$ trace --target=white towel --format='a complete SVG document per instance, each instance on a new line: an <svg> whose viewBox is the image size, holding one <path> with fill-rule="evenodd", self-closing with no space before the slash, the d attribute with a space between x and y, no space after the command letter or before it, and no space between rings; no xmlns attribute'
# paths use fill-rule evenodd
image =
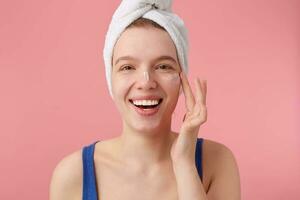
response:
<svg viewBox="0 0 300 200"><path fill-rule="evenodd" d="M105 67L106 69L106 79L108 84L108 88L111 96L113 97L112 92L111 78L112 66L112 58L114 46L121 34L126 28L130 24L140 17L149 19L155 22L166 29L174 43L177 50L177 54L179 61L181 67L184 73L188 74L188 62L187 58L188 50L188 43L187 30L182 19L171 11L172 0L123 0L119 6L114 13L106 35L103 53Z"/></svg>

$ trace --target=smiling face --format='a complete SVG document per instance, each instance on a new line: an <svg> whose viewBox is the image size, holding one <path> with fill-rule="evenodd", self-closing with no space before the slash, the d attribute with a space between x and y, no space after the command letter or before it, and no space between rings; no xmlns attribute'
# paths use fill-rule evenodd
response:
<svg viewBox="0 0 300 200"><path fill-rule="evenodd" d="M175 45L167 32L158 28L150 27L132 27L125 30L121 35L114 48L112 63L112 88L113 98L126 126L138 131L148 132L168 126L170 126L172 114L176 106L178 100L180 84L179 72L181 71L177 57ZM140 100L148 100L151 99L153 101L142 101ZM146 106L158 103L158 105ZM155 108L150 109L151 106Z"/></svg>

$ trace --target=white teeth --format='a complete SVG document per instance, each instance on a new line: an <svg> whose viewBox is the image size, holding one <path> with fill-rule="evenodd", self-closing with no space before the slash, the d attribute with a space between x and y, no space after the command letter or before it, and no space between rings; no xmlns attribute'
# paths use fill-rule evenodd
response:
<svg viewBox="0 0 300 200"><path fill-rule="evenodd" d="M159 102L159 100L135 100L134 99L133 104L138 105L148 106L151 105L157 105Z"/></svg>

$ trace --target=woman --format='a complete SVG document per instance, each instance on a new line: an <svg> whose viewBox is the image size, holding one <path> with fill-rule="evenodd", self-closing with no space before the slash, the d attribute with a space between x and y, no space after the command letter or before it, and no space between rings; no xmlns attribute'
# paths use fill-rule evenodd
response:
<svg viewBox="0 0 300 200"><path fill-rule="evenodd" d="M75 152L61 160L54 170L50 186L50 200L60 200L77 199L90 200L95 199L114 200L151 199L208 200L240 200L240 186L238 168L232 152L225 146L216 142L198 137L200 126L207 120L206 97L207 90L206 81L195 80L196 91L194 95L185 74L187 71L186 64L183 60L186 56L180 52L180 45L168 28L162 26L150 19L140 17L135 19L121 31L113 45L111 57L104 53L105 59L110 61L111 67L106 63L107 77L110 93L121 115L123 123L122 133L118 137L107 140L98 141ZM187 111L179 133L172 131L171 126L172 114L176 106L181 90L181 86L184 93ZM159 9L161 4L152 3L148 10ZM125 7L121 4L116 13ZM105 39L111 41L110 35ZM186 48L181 49L186 54Z"/></svg>

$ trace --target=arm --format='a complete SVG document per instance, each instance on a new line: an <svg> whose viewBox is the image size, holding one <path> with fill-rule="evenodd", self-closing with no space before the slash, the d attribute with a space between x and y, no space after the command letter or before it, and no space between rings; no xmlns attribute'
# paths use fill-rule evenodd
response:
<svg viewBox="0 0 300 200"><path fill-rule="evenodd" d="M178 198L180 200L207 200L207 196L205 192L204 188L198 173L197 170L196 166L193 162L193 164L184 164L180 166L175 166L173 167L176 179L177 184Z"/></svg>

